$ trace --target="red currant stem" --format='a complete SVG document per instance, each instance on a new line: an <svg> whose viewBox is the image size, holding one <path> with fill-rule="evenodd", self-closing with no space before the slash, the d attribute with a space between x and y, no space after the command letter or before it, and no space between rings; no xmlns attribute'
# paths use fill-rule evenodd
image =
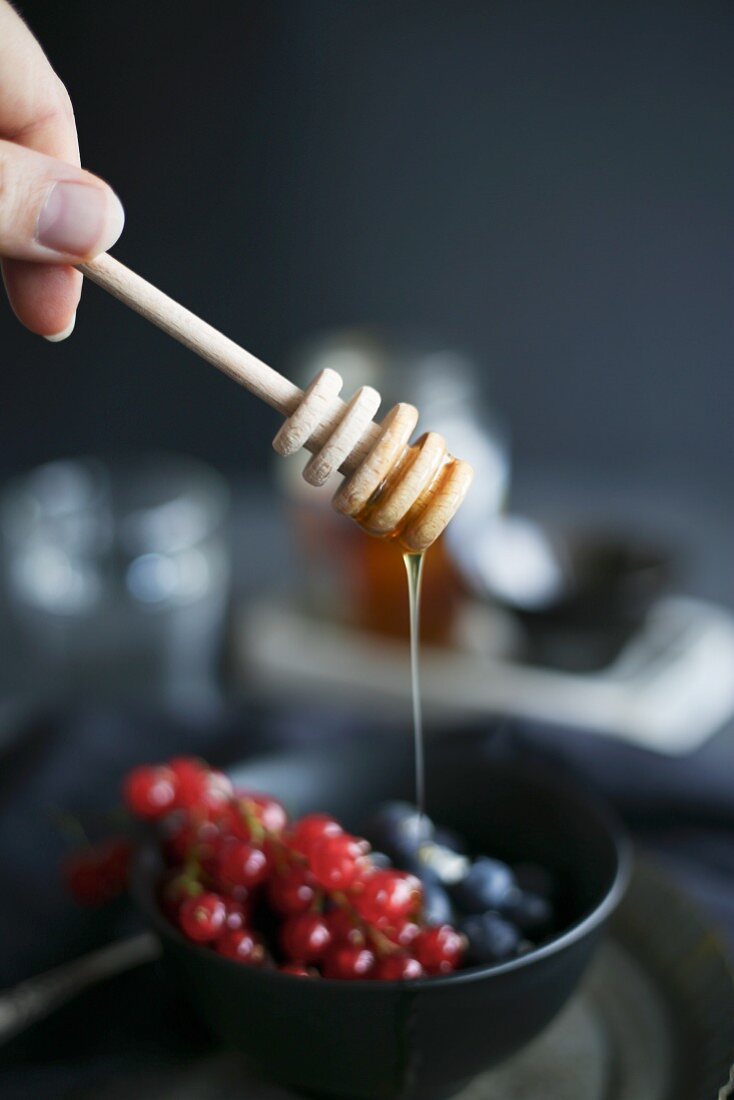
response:
<svg viewBox="0 0 734 1100"><path fill-rule="evenodd" d="M268 838L274 855L277 873L283 875L287 874L293 862L289 857L290 854L284 844L270 834Z"/></svg>
<svg viewBox="0 0 734 1100"><path fill-rule="evenodd" d="M186 893L190 897L194 897L203 892L204 892L204 888L198 880L182 873L180 877L181 884Z"/></svg>
<svg viewBox="0 0 734 1100"><path fill-rule="evenodd" d="M61 833L71 842L78 846L91 846L91 840L80 819L68 812L53 808L50 815Z"/></svg>
<svg viewBox="0 0 734 1100"><path fill-rule="evenodd" d="M372 941L377 954L381 957L399 952L401 949L399 945L395 944L385 935L362 919L352 905L347 896L344 892L335 891L331 896L331 900L341 909L347 913L356 928Z"/></svg>
<svg viewBox="0 0 734 1100"><path fill-rule="evenodd" d="M287 844L282 838L271 833L267 833L268 837L275 847L284 851L287 859L290 863L296 864L304 867L308 867L308 859L301 853L289 848Z"/></svg>
<svg viewBox="0 0 734 1100"><path fill-rule="evenodd" d="M400 945L396 944L377 929L371 926L367 925L366 932L372 941L377 955L381 957L398 953L402 951Z"/></svg>
<svg viewBox="0 0 734 1100"><path fill-rule="evenodd" d="M188 854L182 869L182 876L194 882L200 882L202 871L201 864L198 857L193 849Z"/></svg>
<svg viewBox="0 0 734 1100"><path fill-rule="evenodd" d="M362 929L368 925L360 916L352 904L347 894L341 891L335 891L331 897L332 901L349 916L355 928Z"/></svg>
<svg viewBox="0 0 734 1100"><path fill-rule="evenodd" d="M257 816L256 812L255 803L245 798L235 798L240 813L245 823L249 828L251 836L257 846L262 846L263 842L269 836L262 823Z"/></svg>
<svg viewBox="0 0 734 1100"><path fill-rule="evenodd" d="M290 848L280 835L268 831L258 819L257 824L262 835L262 844L267 839L273 851L276 863L276 868L279 873L287 873L291 866L296 865L308 868L308 859L300 853Z"/></svg>

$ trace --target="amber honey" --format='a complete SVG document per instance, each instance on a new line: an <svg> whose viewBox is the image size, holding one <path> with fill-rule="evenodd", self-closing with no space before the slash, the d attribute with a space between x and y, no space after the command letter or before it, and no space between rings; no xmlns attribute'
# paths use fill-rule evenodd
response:
<svg viewBox="0 0 734 1100"><path fill-rule="evenodd" d="M446 644L450 639L456 608L461 594L458 576L446 551L442 535L431 547L431 555L409 553L401 544L400 534L423 505L425 497L431 494L452 459L444 459L431 482L404 517L387 536L354 540L355 568L353 578L353 588L359 625L371 631L391 636L406 637L410 635L410 558L420 562L417 583L421 591L423 604L421 625L423 638L433 644ZM388 479L381 484L363 510L354 517L361 528L372 536L371 519L394 485L400 480L416 449L411 446L393 468ZM396 550L396 543L400 546L409 578L408 592L405 586L405 573Z"/></svg>
<svg viewBox="0 0 734 1100"><path fill-rule="evenodd" d="M426 558L426 551L418 554L405 553L403 557L407 578L409 607L411 687L414 734L415 800L421 819L425 812L425 777L422 702L420 686L420 664L419 660L420 642L420 618L422 574Z"/></svg>

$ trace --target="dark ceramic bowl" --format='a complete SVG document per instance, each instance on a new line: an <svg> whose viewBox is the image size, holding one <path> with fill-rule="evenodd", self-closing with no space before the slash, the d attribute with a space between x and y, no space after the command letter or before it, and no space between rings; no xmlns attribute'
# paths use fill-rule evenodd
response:
<svg viewBox="0 0 734 1100"><path fill-rule="evenodd" d="M496 855L511 862L534 861L554 871L562 888L562 932L529 954L502 965L470 969L447 976L409 983L309 980L243 966L187 942L163 917L154 899L161 863L153 846L141 850L135 873L135 891L143 911L162 939L164 964L214 1033L228 1044L242 1050L272 1078L303 1093L343 1098L421 1100L450 1095L465 1081L510 1055L540 1032L566 1002L582 974L605 923L622 896L629 871L629 854L620 830L603 808L535 765L498 759L482 742L458 740L430 745L427 775L429 809L434 821L462 832L474 851ZM411 795L413 758L409 746L379 738L309 751L294 751L256 760L232 773L239 784L275 794L295 814L316 810L332 811L346 826L357 831L371 809L385 799Z"/></svg>

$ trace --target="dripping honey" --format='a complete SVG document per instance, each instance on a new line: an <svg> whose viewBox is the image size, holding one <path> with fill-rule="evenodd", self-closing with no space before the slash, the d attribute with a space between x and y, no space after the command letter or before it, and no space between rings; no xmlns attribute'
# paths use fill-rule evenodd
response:
<svg viewBox="0 0 734 1100"><path fill-rule="evenodd" d="M415 802L421 818L425 812L425 778L422 703L420 687L420 622L422 583L426 552L414 553L404 549L403 558L407 580L409 627L411 690L414 744L415 788ZM408 448L393 467L388 478L380 485L363 510L354 518L365 531L370 532L370 517L393 486L402 476L405 465L410 459L412 448ZM390 560L395 563L393 544L400 541L400 533L423 503L420 497L398 526L387 536L380 539L368 539L368 543L390 550ZM441 471L425 492L430 493ZM383 599L377 604L388 605L393 601L385 600L383 593Z"/></svg>
<svg viewBox="0 0 734 1100"><path fill-rule="evenodd" d="M421 820L425 812L425 776L423 731L419 657L420 639L420 611L422 574L425 561L425 552L414 554L406 552L403 556L407 576L409 600L411 689L414 737L415 801Z"/></svg>

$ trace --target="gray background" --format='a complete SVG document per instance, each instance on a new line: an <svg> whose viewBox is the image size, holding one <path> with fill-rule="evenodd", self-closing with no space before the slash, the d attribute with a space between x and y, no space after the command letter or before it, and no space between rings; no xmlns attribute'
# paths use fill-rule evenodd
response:
<svg viewBox="0 0 734 1100"><path fill-rule="evenodd" d="M113 182L126 207L129 222L115 254L274 365L283 367L294 343L317 328L355 322L410 323L431 328L477 356L491 396L511 424L519 465L563 464L698 483L727 482L734 452L730 420L733 406L731 237L734 184L734 4L698 1L661 3L281 0L245 2L30 0L21 7L75 99L85 165ZM133 445L180 448L245 473L266 469L276 417L94 287L88 287L74 338L55 347L21 331L6 305L0 308L0 475L56 455Z"/></svg>

